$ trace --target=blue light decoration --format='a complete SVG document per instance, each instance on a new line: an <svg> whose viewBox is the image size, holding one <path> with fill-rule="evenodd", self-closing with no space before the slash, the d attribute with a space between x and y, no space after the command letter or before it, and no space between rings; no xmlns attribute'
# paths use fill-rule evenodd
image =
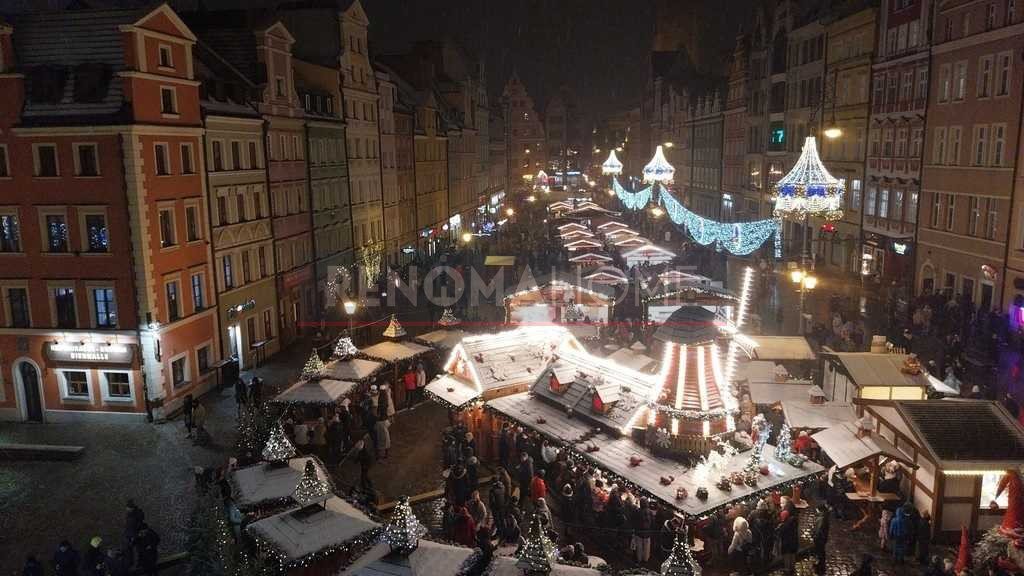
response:
<svg viewBox="0 0 1024 576"><path fill-rule="evenodd" d="M719 222L705 218L694 213L685 207L669 193L667 189L662 189L659 195L660 202L673 222L678 226L685 229L696 242L705 246L715 244L735 255L743 256L751 254L771 238L774 240L774 251L776 259L782 256L781 222L776 218L747 222L727 223Z"/></svg>
<svg viewBox="0 0 1024 576"><path fill-rule="evenodd" d="M622 163L617 159L614 148L610 153L606 161L602 165L602 174L615 176L621 174L623 167Z"/></svg>
<svg viewBox="0 0 1024 576"><path fill-rule="evenodd" d="M658 145L654 155L650 161L643 169L643 176L644 182L655 183L660 183L665 186L673 181L675 169L665 158L662 145Z"/></svg>
<svg viewBox="0 0 1024 576"><path fill-rule="evenodd" d="M619 182L617 178L613 176L612 181L612 188L616 195L626 208L632 210L641 210L651 201L653 193L653 185L647 187L634 192L625 189Z"/></svg>
<svg viewBox="0 0 1024 576"><path fill-rule="evenodd" d="M776 183L773 189L773 199L775 203L774 215L778 218L791 217L804 218L808 216L820 217L829 220L840 220L843 214L842 207L844 191L844 184L829 173L819 157L815 137L809 136L805 140L801 155L791 170Z"/></svg>

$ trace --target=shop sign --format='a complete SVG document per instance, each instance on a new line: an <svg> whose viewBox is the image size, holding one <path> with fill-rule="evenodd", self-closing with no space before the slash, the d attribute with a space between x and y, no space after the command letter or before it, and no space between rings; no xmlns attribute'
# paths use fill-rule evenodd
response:
<svg viewBox="0 0 1024 576"><path fill-rule="evenodd" d="M256 309L256 302L253 298L249 300L233 306L229 306L226 311L228 318L233 318L242 313Z"/></svg>
<svg viewBox="0 0 1024 576"><path fill-rule="evenodd" d="M100 362L122 364L131 364L134 353L133 346L122 344L53 342L47 346L47 356L51 362Z"/></svg>
<svg viewBox="0 0 1024 576"><path fill-rule="evenodd" d="M899 255L905 255L908 247L907 243L899 242L893 242L892 246L895 253Z"/></svg>

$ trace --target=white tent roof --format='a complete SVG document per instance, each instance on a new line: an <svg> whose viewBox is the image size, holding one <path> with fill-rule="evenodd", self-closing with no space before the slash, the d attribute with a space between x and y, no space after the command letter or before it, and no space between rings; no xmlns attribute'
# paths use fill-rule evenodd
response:
<svg viewBox="0 0 1024 576"><path fill-rule="evenodd" d="M752 403L763 405L770 405L777 402L792 401L808 401L810 390L812 386L809 382L805 383L779 383L772 381L767 382L761 381L748 381L748 387Z"/></svg>
<svg viewBox="0 0 1024 576"><path fill-rule="evenodd" d="M807 401L789 400L781 402L784 416L791 428L819 430L828 428L846 422L855 422L857 418L852 404L844 403L835 403L813 404Z"/></svg>
<svg viewBox="0 0 1024 576"><path fill-rule="evenodd" d="M362 353L371 358L388 362L395 362L410 359L430 351L430 349L425 346L411 342L400 341L396 342L392 341L385 341L361 350Z"/></svg>
<svg viewBox="0 0 1024 576"><path fill-rule="evenodd" d="M329 482L330 478L323 466L315 457L299 457L290 459L287 466L274 465L264 462L230 472L229 481L232 487L232 496L236 504L241 508L246 508L290 498L303 473L307 461L312 460L316 467L317 473L321 480Z"/></svg>
<svg viewBox="0 0 1024 576"><path fill-rule="evenodd" d="M657 365L657 361L641 353L632 350L628 348L620 348L607 356L608 359L633 370L638 371L647 371L652 367Z"/></svg>
<svg viewBox="0 0 1024 576"><path fill-rule="evenodd" d="M419 343L442 349L450 349L455 347L468 333L458 329L439 329L421 335L413 339Z"/></svg>
<svg viewBox="0 0 1024 576"><path fill-rule="evenodd" d="M247 529L261 544L268 545L282 555L284 564L292 564L312 554L331 547L340 546L379 526L364 513L339 497L331 497L324 504L323 508L310 507L285 511L250 524Z"/></svg>
<svg viewBox="0 0 1024 576"><path fill-rule="evenodd" d="M471 401L480 396L480 394L473 385L447 374L437 377L426 385L426 391L449 403L455 407L460 408Z"/></svg>
<svg viewBox="0 0 1024 576"><path fill-rule="evenodd" d="M927 372L922 370L920 374L908 374L902 371L907 355L863 352L833 354L849 375L854 384L858 387L884 386L893 387L917 387L926 388L929 384Z"/></svg>
<svg viewBox="0 0 1024 576"><path fill-rule="evenodd" d="M347 360L337 360L329 362L325 365L324 376L337 380L359 382L372 376L384 367L384 364L375 361L358 358L354 358Z"/></svg>
<svg viewBox="0 0 1024 576"><path fill-rule="evenodd" d="M523 576L523 570L516 567L517 558L510 556L495 556L490 566L486 572L487 576ZM559 564L551 560L552 570L548 576L601 576L603 573L596 569Z"/></svg>
<svg viewBox="0 0 1024 576"><path fill-rule="evenodd" d="M914 463L887 440L876 433L862 438L856 437L857 427L855 422L845 422L814 434L812 438L838 467L842 468L859 463L876 456L882 456L899 460L913 467Z"/></svg>
<svg viewBox="0 0 1024 576"><path fill-rule="evenodd" d="M355 388L357 384L353 382L329 379L300 381L279 394L274 398L274 402L285 403L298 403L324 405L337 402Z"/></svg>
<svg viewBox="0 0 1024 576"><path fill-rule="evenodd" d="M408 555L393 554L387 544L379 543L348 567L340 572L336 576L435 576L456 575L469 557L473 555L474 549L420 539L417 548Z"/></svg>
<svg viewBox="0 0 1024 576"><path fill-rule="evenodd" d="M753 357L758 360L814 360L816 356L805 338L797 336L751 336L759 345L754 349Z"/></svg>

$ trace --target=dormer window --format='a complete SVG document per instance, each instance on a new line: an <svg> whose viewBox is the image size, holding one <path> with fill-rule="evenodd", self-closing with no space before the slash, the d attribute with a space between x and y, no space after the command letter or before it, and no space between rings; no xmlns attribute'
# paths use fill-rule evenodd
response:
<svg viewBox="0 0 1024 576"><path fill-rule="evenodd" d="M159 46L159 67L163 68L172 69L174 68L172 52L171 46L163 44Z"/></svg>
<svg viewBox="0 0 1024 576"><path fill-rule="evenodd" d="M592 398L592 407L595 413L604 414L608 409L607 405L603 402L599 395L595 392Z"/></svg>
<svg viewBox="0 0 1024 576"><path fill-rule="evenodd" d="M553 372L549 377L549 389L554 393L558 394L562 394L566 391L568 387L561 383L556 375Z"/></svg>

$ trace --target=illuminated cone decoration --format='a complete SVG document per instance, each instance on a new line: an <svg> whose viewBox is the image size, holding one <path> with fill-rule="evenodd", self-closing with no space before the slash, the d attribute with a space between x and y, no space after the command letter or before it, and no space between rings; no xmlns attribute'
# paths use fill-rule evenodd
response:
<svg viewBox="0 0 1024 576"><path fill-rule="evenodd" d="M517 557L516 567L522 570L525 576L547 576L552 570L551 560L555 551L554 546L547 536L540 521L540 516L535 514L532 519L526 539Z"/></svg>
<svg viewBox="0 0 1024 576"><path fill-rule="evenodd" d="M383 337L394 339L400 338L406 335L406 331L398 321L395 315L393 314L390 319L389 324L383 333Z"/></svg>
<svg viewBox="0 0 1024 576"><path fill-rule="evenodd" d="M292 495L293 499L302 506L306 506L312 504L325 501L332 496L331 488L328 483L320 479L318 475L316 466L312 460L307 460L303 474L298 483Z"/></svg>
<svg viewBox="0 0 1024 576"><path fill-rule="evenodd" d="M830 174L820 159L814 136L808 136L805 141L801 155L792 169L775 184L773 191L773 199L775 203L774 216L779 217L791 217L802 218L809 215L830 220L838 220L842 218L842 207L844 191L844 183Z"/></svg>
<svg viewBox="0 0 1024 576"><path fill-rule="evenodd" d="M659 183L663 185L667 185L673 181L675 169L667 160L664 155L663 148L660 144L656 149L655 153L651 160L643 169L643 181L649 183Z"/></svg>
<svg viewBox="0 0 1024 576"><path fill-rule="evenodd" d="M958 574L971 566L971 553L970 542L967 529L966 527L961 527L961 533L960 544L956 563L953 571Z"/></svg>
<svg viewBox="0 0 1024 576"><path fill-rule="evenodd" d="M701 568L694 558L689 547L687 534L688 528L684 527L682 531L676 533L672 551L661 566L660 576L701 576Z"/></svg>
<svg viewBox="0 0 1024 576"><path fill-rule="evenodd" d="M316 349L313 349L311 354L303 368L301 375L301 379L307 380L321 378L325 368Z"/></svg>
<svg viewBox="0 0 1024 576"><path fill-rule="evenodd" d="M438 322L438 325L445 328L450 327L456 326L460 324L460 320L456 317L450 308L446 308L443 313L442 316Z"/></svg>
<svg viewBox="0 0 1024 576"><path fill-rule="evenodd" d="M611 150L607 159L602 165L602 174L607 175L617 175L621 174L624 165L616 158L615 149Z"/></svg>
<svg viewBox="0 0 1024 576"><path fill-rule="evenodd" d="M334 349L333 358L341 360L345 360L349 359L358 353L358 349L354 344L351 337L348 336L344 336L339 338Z"/></svg>
<svg viewBox="0 0 1024 576"><path fill-rule="evenodd" d="M285 462L297 455L295 447L287 436L280 422L278 422L272 429L269 437L262 452L262 456L265 461L275 463Z"/></svg>
<svg viewBox="0 0 1024 576"><path fill-rule="evenodd" d="M426 529L419 521L413 513L408 497L402 496L395 508L390 519L385 526L381 537L383 542L389 545L391 551L406 555L414 551L418 546L419 539L427 533Z"/></svg>

